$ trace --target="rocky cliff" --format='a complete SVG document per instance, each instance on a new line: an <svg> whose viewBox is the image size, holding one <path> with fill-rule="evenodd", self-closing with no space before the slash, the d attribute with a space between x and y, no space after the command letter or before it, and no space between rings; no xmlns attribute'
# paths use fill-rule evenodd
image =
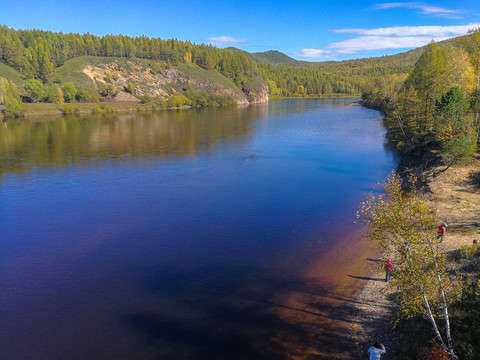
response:
<svg viewBox="0 0 480 360"><path fill-rule="evenodd" d="M188 88L198 92L214 94L228 97L235 100L237 104L264 103L269 102L268 88L260 78L255 79L255 86L245 82L241 89L230 80L217 72L205 70L193 64L174 66L163 64L152 66L136 60L122 61L114 60L105 64L86 65L82 70L83 74L87 75L91 82L91 86L100 89L104 89L122 100L135 100L134 96L128 97L125 93L129 88L134 89L133 94L138 98L146 95L166 99L174 93L184 91Z"/></svg>

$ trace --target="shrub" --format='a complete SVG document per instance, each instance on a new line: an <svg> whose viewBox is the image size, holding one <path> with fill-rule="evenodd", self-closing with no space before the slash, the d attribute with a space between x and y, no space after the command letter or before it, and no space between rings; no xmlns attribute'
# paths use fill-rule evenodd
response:
<svg viewBox="0 0 480 360"><path fill-rule="evenodd" d="M151 103L153 100L152 96L148 95L143 95L139 97L141 103L145 104L146 103Z"/></svg>
<svg viewBox="0 0 480 360"><path fill-rule="evenodd" d="M65 101L66 102L74 102L76 98L77 90L74 84L70 82L68 82L64 84L63 89L62 89Z"/></svg>
<svg viewBox="0 0 480 360"><path fill-rule="evenodd" d="M480 188L480 172L476 171L472 171L469 175L469 179L471 182L476 188Z"/></svg>
<svg viewBox="0 0 480 360"><path fill-rule="evenodd" d="M129 82L128 81L126 88L125 86L125 91L133 95L134 95L135 91L135 88L133 83Z"/></svg>
<svg viewBox="0 0 480 360"><path fill-rule="evenodd" d="M63 94L61 90L57 85L58 84L52 84L48 86L47 87L45 93L44 101L48 103L63 103L64 99Z"/></svg>
<svg viewBox="0 0 480 360"><path fill-rule="evenodd" d="M90 91L89 91L82 87L78 86L76 90L77 90L75 96L75 100L79 102L94 102L92 101L93 97L97 94L94 94Z"/></svg>
<svg viewBox="0 0 480 360"><path fill-rule="evenodd" d="M105 82L109 84L112 84L113 82L113 78L112 74L109 73L108 72L104 78Z"/></svg>
<svg viewBox="0 0 480 360"><path fill-rule="evenodd" d="M476 244L464 246L454 251L450 254L450 259L454 261L458 261L462 259L470 259L478 255L480 255L480 244Z"/></svg>
<svg viewBox="0 0 480 360"><path fill-rule="evenodd" d="M94 107L93 112L94 114L101 113L110 113L118 111L116 110L118 109L114 106L103 103L102 103L99 105Z"/></svg>
<svg viewBox="0 0 480 360"><path fill-rule="evenodd" d="M155 103L158 107L162 108L166 108L167 107L167 103L165 99L161 97L157 97L155 98L154 99L154 105Z"/></svg>
<svg viewBox="0 0 480 360"><path fill-rule="evenodd" d="M167 103L169 107L179 107L185 105L190 104L191 101L184 95L180 93L176 92L178 93L174 93L169 99Z"/></svg>
<svg viewBox="0 0 480 360"><path fill-rule="evenodd" d="M20 101L17 99L12 97L8 97L5 101L4 105L5 105L4 113L5 117L10 118L17 118L21 116L22 116L24 111Z"/></svg>
<svg viewBox="0 0 480 360"><path fill-rule="evenodd" d="M37 102L44 97L44 92L45 90L42 81L41 81L37 79L30 79L24 86L24 92L25 96L24 97L27 102Z"/></svg>
<svg viewBox="0 0 480 360"><path fill-rule="evenodd" d="M98 91L98 93L102 96L106 97L107 96L112 96L116 93L115 88L112 84L109 84L107 85L101 82L99 82L97 81L96 83Z"/></svg>
<svg viewBox="0 0 480 360"><path fill-rule="evenodd" d="M451 360L451 357L444 351L439 343L437 343L434 339L430 341L430 346L425 347L421 349L420 353L417 359L420 360Z"/></svg>
<svg viewBox="0 0 480 360"><path fill-rule="evenodd" d="M77 113L78 113L78 108L75 106L71 104L64 104L61 109L62 113L65 115L71 115Z"/></svg>

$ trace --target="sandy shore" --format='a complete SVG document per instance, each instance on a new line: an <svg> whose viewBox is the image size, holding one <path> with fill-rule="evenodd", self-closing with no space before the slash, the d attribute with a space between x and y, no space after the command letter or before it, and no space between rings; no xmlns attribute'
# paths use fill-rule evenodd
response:
<svg viewBox="0 0 480 360"><path fill-rule="evenodd" d="M477 157L468 166L454 167L429 179L428 184L431 191L428 202L431 207L436 209L438 221L448 223L446 239L442 244L443 249L446 253L466 245L471 245L474 239L480 242L480 228L475 225L480 219L480 191L474 187L470 179L470 173L480 171L480 161ZM355 312L352 319L350 333L353 347L352 359L368 359L367 349L375 342L382 342L387 347L387 353L382 356L382 360L391 360L398 359L393 350L398 340L392 330L390 322L395 310L392 300L392 291L387 288L387 283L383 282L384 276L383 271L379 271L375 262L370 262L370 276L357 299L355 306Z"/></svg>

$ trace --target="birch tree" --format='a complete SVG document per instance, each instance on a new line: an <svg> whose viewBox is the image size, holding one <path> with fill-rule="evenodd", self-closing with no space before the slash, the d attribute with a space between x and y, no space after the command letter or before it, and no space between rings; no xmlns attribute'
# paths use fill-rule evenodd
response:
<svg viewBox="0 0 480 360"><path fill-rule="evenodd" d="M447 285L445 262L445 256L439 252L436 233L437 225L434 211L426 205L421 193L418 189L418 180L411 177L412 190L406 194L403 190L399 176L394 173L384 184L386 195L370 196L363 202L357 215L359 219L367 223L369 227L368 234L371 240L377 241L394 264L393 278L388 285L394 287L398 292L397 300L400 308L400 316L407 318L419 314L423 315L430 323L438 341L446 353L455 358L451 335L446 291Z"/></svg>

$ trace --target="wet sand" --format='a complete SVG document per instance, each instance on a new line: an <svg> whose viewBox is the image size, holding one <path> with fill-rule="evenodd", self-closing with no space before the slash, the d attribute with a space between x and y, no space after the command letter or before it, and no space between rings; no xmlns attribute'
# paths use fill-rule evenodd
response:
<svg viewBox="0 0 480 360"><path fill-rule="evenodd" d="M370 281L378 281L383 279L370 277L376 266L375 258L378 252L374 245L364 235L364 229L359 229L344 238L333 248L313 264L304 275L305 290L287 292L274 300L276 314L285 322L304 329L307 338L303 341L301 346L292 342L288 336L283 338L281 334L278 339L291 355L286 358L298 360L305 359L333 359L344 360L357 358L352 356L356 350L352 347L351 334L352 320L356 313L356 303L365 285Z"/></svg>

